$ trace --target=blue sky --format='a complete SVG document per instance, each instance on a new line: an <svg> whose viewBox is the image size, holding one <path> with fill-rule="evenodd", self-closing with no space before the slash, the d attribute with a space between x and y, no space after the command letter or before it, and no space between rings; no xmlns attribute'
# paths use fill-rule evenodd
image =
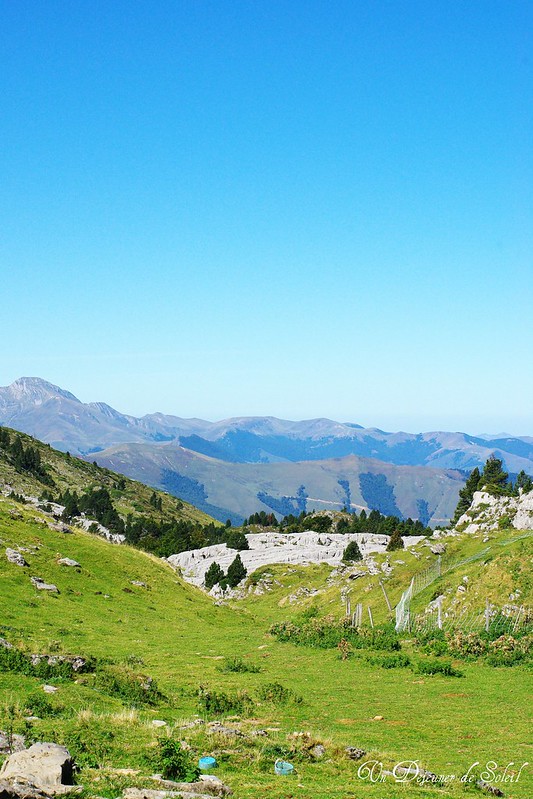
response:
<svg viewBox="0 0 533 799"><path fill-rule="evenodd" d="M157 410L212 419L234 415L323 416L391 429L446 429L533 434L532 304L533 300L532 4L526 2L386 1L198 2L8 2L1 0L0 141L0 264L2 283L0 385L23 375L38 375L71 390L83 400L104 400L123 411L140 414Z"/></svg>

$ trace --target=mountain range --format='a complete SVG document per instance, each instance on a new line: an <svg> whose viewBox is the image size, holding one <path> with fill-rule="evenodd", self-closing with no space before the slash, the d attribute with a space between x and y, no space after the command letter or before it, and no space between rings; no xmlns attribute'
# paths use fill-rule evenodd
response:
<svg viewBox="0 0 533 799"><path fill-rule="evenodd" d="M316 508L365 507L442 524L451 516L466 472L483 464L492 453L501 458L511 474L523 470L533 475L533 438L506 436L495 438L443 431L419 433L391 432L321 418L294 422L273 417L238 417L215 422L154 413L139 418L121 413L104 402L83 403L68 391L39 378L25 377L0 390L0 423L26 432L58 448L91 460L183 497L217 518L239 520L259 510L274 510L278 515Z"/></svg>

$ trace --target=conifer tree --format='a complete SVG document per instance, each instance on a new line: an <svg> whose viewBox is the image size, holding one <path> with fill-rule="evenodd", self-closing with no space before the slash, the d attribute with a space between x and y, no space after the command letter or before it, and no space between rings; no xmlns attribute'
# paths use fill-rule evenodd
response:
<svg viewBox="0 0 533 799"><path fill-rule="evenodd" d="M385 551L393 551L405 548L404 547L404 543L399 529L396 529L391 535L387 546Z"/></svg>
<svg viewBox="0 0 533 799"><path fill-rule="evenodd" d="M474 492L478 490L480 479L480 474L479 470L476 466L469 476L464 487L459 491L459 500L452 520L452 524L455 524L458 520L469 508L473 499Z"/></svg>
<svg viewBox="0 0 533 799"><path fill-rule="evenodd" d="M345 549L342 559L344 562L348 563L362 560L362 555L359 547L357 541L354 540L349 543Z"/></svg>
<svg viewBox="0 0 533 799"><path fill-rule="evenodd" d="M246 577L247 571L242 562L240 555L238 554L228 568L227 575L227 581L230 587L235 588L238 584L238 583Z"/></svg>
<svg viewBox="0 0 533 799"><path fill-rule="evenodd" d="M508 473L503 471L503 464L502 460L491 455L486 462L484 468L480 481L480 487L488 489L490 492L503 493L508 487Z"/></svg>
<svg viewBox="0 0 533 799"><path fill-rule="evenodd" d="M204 581L206 589L209 590L219 583L223 580L225 576L223 571L220 566L217 562L213 562L208 569L205 575Z"/></svg>

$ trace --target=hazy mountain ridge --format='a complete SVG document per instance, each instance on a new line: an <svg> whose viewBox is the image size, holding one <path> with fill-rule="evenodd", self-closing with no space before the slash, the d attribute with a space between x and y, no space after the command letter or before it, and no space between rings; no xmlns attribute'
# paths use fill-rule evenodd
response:
<svg viewBox="0 0 533 799"><path fill-rule="evenodd" d="M99 464L180 496L221 521L230 516L234 522L262 510L275 512L280 516L305 510L340 509L347 505L353 510L375 508L387 514L393 506L400 516L419 518L421 506L432 524L446 523L453 513L458 500L458 493L464 482L464 475L458 470L437 470L423 466L399 466L353 455L329 460L268 463L240 463L223 461L182 447L175 442L157 446L146 443L119 444L97 454Z"/></svg>
<svg viewBox="0 0 533 799"><path fill-rule="evenodd" d="M80 454L90 454L120 443L177 441L187 448L208 456L232 463L291 462L340 458L352 455L380 460L397 465L428 466L438 469L460 469L466 471L483 464L492 452L500 457L509 471L516 473L523 469L533 475L533 437L505 437L492 439L458 432L433 431L424 433L386 432L376 428L364 428L354 423L343 423L324 418L298 421L285 420L274 417L239 417L213 422L195 418L185 419L177 416L154 413L138 418L117 411L104 402L81 403L73 394L39 378L20 378L8 387L0 388L0 424L10 425L65 450Z"/></svg>

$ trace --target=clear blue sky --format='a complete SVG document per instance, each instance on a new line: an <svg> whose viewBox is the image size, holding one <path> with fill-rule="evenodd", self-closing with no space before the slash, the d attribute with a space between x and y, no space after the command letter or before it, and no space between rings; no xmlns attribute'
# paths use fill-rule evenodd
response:
<svg viewBox="0 0 533 799"><path fill-rule="evenodd" d="M157 410L213 419L234 415L323 416L391 429L446 429L533 434L532 314L533 300L532 4L525 0L390 0L299 0L84 1L0 0L0 222L1 314L0 385L23 375L38 375L71 390L83 400L104 400L123 411L140 414Z"/></svg>

